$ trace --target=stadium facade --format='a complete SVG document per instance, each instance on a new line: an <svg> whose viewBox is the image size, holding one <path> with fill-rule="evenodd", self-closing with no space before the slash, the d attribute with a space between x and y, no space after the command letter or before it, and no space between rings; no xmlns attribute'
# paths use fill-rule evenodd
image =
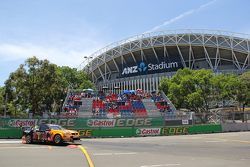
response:
<svg viewBox="0 0 250 167"><path fill-rule="evenodd" d="M112 44L96 52L87 58L80 66L80 68L87 72L99 90L105 87L111 90L119 89L120 90L132 90L141 89L147 91L157 91L161 79L165 77L170 77L179 69L186 67L192 69L210 69L217 73L237 73L239 74L250 69L250 35L222 31L206 30L176 30L174 31L154 32L135 36ZM85 67L81 68L82 64Z"/></svg>

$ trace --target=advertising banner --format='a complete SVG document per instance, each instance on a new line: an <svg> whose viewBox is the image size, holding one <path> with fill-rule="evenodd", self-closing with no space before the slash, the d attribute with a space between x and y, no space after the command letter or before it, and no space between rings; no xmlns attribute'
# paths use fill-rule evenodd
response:
<svg viewBox="0 0 250 167"><path fill-rule="evenodd" d="M163 60L160 62L154 61L156 62L147 62L149 63L142 61L137 64L138 65L129 66L125 66L120 69L121 71L120 77L126 77L142 75L159 73L166 72L176 71L181 68L183 68L182 64L180 59L177 59L173 60Z"/></svg>
<svg viewBox="0 0 250 167"><path fill-rule="evenodd" d="M79 130L76 131L78 131L81 138L88 137L93 137L93 130L91 129L83 129Z"/></svg>
<svg viewBox="0 0 250 167"><path fill-rule="evenodd" d="M182 135L190 133L187 131L189 131L189 127L165 127L163 128L162 129L162 135L166 136L169 135Z"/></svg>
<svg viewBox="0 0 250 167"><path fill-rule="evenodd" d="M87 122L87 126L90 127L114 127L116 122L116 120L114 119L89 119Z"/></svg>
<svg viewBox="0 0 250 167"><path fill-rule="evenodd" d="M9 119L5 118L7 119L0 119L0 127L10 128L27 127L32 127L36 125L47 123L52 124L57 124L65 127L78 129L85 128L97 128L104 127L102 128L121 127L149 127L154 126L152 127L160 126L164 126L164 119L162 118L114 118L110 119L106 118L107 119L83 118L74 118L68 119L64 118L60 119Z"/></svg>
<svg viewBox="0 0 250 167"><path fill-rule="evenodd" d="M128 119L119 118L115 119L88 119L86 123L87 125L87 127L94 127L92 128L101 127L137 127L142 127L157 126L161 126L164 124L164 120L163 119L155 118L134 118ZM83 124L82 126L84 126Z"/></svg>
<svg viewBox="0 0 250 167"><path fill-rule="evenodd" d="M36 119L12 119L8 121L8 122L9 127L32 127L36 125L37 125L38 120Z"/></svg>
<svg viewBox="0 0 250 167"><path fill-rule="evenodd" d="M22 127L33 127L33 126L46 123L51 124L56 124L67 127L74 127L76 119L7 119L7 121L2 121L6 123L2 126L5 127L15 128Z"/></svg>
<svg viewBox="0 0 250 167"><path fill-rule="evenodd" d="M162 128L138 128L136 131L136 135L139 136L156 136L160 135L161 129Z"/></svg>

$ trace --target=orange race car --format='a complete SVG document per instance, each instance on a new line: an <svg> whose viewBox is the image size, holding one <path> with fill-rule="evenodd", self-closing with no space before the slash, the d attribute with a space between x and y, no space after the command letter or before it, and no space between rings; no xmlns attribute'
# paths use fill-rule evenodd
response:
<svg viewBox="0 0 250 167"><path fill-rule="evenodd" d="M38 126L36 126L33 128L24 130L23 132L23 136L22 138L25 143L29 144L35 142L51 142L57 144L59 144L65 142L73 142L76 140L80 140L80 136L78 132L73 130L68 130L64 128L59 125L51 124L42 124Z"/></svg>

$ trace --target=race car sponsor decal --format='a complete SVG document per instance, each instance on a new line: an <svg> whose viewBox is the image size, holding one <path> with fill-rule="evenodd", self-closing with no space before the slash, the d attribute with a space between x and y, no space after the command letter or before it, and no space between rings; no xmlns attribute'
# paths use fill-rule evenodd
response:
<svg viewBox="0 0 250 167"><path fill-rule="evenodd" d="M136 130L136 135L141 136L153 136L160 135L160 132L161 128L141 128Z"/></svg>

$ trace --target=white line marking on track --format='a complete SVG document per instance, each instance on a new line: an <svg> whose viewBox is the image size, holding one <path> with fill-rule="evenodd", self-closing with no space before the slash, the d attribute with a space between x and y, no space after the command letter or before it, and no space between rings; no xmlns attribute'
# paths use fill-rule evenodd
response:
<svg viewBox="0 0 250 167"><path fill-rule="evenodd" d="M19 140L17 141L0 141L0 144L19 144L23 142Z"/></svg>
<svg viewBox="0 0 250 167"><path fill-rule="evenodd" d="M112 153L95 153L92 155L97 156L110 155L112 155Z"/></svg>
<svg viewBox="0 0 250 167"><path fill-rule="evenodd" d="M180 137L179 139L185 140L192 139L202 139L202 137Z"/></svg>
<svg viewBox="0 0 250 167"><path fill-rule="evenodd" d="M250 158L241 158L240 160L242 161L249 160L250 160Z"/></svg>
<svg viewBox="0 0 250 167"><path fill-rule="evenodd" d="M97 156L101 156L114 155L134 155L138 153L134 152L128 152L126 153L95 153L92 155Z"/></svg>
<svg viewBox="0 0 250 167"><path fill-rule="evenodd" d="M134 155L138 153L135 152L130 152L126 153L114 153L114 155Z"/></svg>
<svg viewBox="0 0 250 167"><path fill-rule="evenodd" d="M221 140L219 141L204 141L207 143L212 143L221 142L225 142Z"/></svg>
<svg viewBox="0 0 250 167"><path fill-rule="evenodd" d="M140 167L163 167L166 166L164 167L169 166L179 166L182 164L160 164L156 165L144 165Z"/></svg>
<svg viewBox="0 0 250 167"><path fill-rule="evenodd" d="M44 150L44 148L48 149L48 146L43 146L35 147L29 146L31 147L20 146L22 147L0 147L0 151L2 149L39 149L43 148Z"/></svg>

